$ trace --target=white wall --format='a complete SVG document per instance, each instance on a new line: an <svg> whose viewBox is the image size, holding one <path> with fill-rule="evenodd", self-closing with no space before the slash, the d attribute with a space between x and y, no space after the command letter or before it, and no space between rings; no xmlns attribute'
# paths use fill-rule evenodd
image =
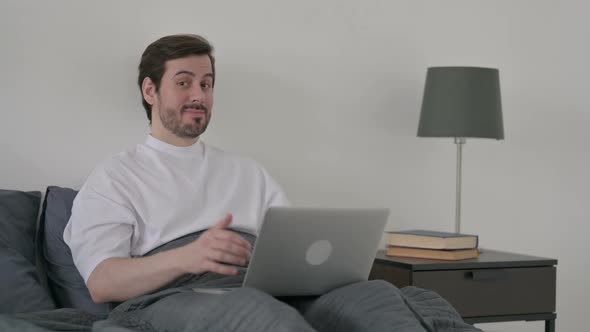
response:
<svg viewBox="0 0 590 332"><path fill-rule="evenodd" d="M583 1L379 1L375 0L221 1L43 1L3 0L0 5L0 113L0 187L41 191L48 185L79 187L92 168L105 157L143 140L148 130L135 81L139 56L148 43L163 35L181 32L200 33L215 44L218 67L214 119L203 139L224 149L257 158L282 183L294 204L328 206L385 206L391 208L390 229L423 228L453 230L455 147L451 139L425 139L415 137L425 75L427 66L456 65L494 66L500 69L506 137L504 141L468 140L464 153L463 232L479 234L483 247L558 258L557 323L558 331L584 331L590 287L589 274L590 157L588 153L590 112L586 95L590 89L589 5ZM542 322L479 325L489 331L542 331Z"/></svg>

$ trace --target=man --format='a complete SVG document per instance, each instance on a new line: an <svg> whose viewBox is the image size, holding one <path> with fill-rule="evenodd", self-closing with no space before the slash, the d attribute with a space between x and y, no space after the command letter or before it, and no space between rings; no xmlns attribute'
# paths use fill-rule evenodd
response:
<svg viewBox="0 0 590 332"><path fill-rule="evenodd" d="M401 327L391 322L395 315L412 315L408 308L399 309L394 300L400 298L399 290L386 282L368 282L351 285L333 291L316 299L302 299L289 305L259 291L243 288L221 295L203 294L192 291L196 287L231 286L240 284L243 277L241 266L246 266L251 254L252 244L266 210L271 206L288 204L284 192L262 167L253 161L228 154L208 146L199 139L208 126L212 114L215 79L215 64L211 46L204 38L194 35L174 35L161 38L147 47L141 59L138 82L143 98L143 104L151 124L151 132L145 142L112 157L94 170L75 199L70 220L64 232L64 239L71 249L73 259L96 303L123 302L114 310L109 319L142 322L158 330L175 331L314 331L386 331ZM422 331L421 322L404 325L407 331Z"/></svg>
<svg viewBox="0 0 590 332"><path fill-rule="evenodd" d="M144 52L139 69L139 83L147 116L151 123L151 133L144 144L140 144L107 160L91 174L75 200L70 221L64 233L64 239L71 249L75 263L85 281L95 302L122 301L151 292L188 273L216 272L222 274L238 274L235 265L244 265L250 254L250 243L239 235L227 229L230 224L233 228L254 234L265 211L271 205L285 205L287 201L281 189L265 170L252 161L232 156L205 145L198 137L206 130L212 113L215 72L211 46L203 38L192 36L169 36L152 43ZM152 249L183 236L204 230L212 227L193 243L176 250L138 259Z"/></svg>

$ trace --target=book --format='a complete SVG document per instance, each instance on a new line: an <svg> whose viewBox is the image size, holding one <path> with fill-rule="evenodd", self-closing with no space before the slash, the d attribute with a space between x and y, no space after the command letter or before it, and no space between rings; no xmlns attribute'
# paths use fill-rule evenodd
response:
<svg viewBox="0 0 590 332"><path fill-rule="evenodd" d="M444 232L421 230L407 230L409 231L387 232L388 244L393 246L417 248L432 249L472 249L478 247L478 236L474 235Z"/></svg>
<svg viewBox="0 0 590 332"><path fill-rule="evenodd" d="M470 249L443 250L431 249L413 248L393 246L388 246L387 248L386 255L391 256L407 257L428 259L449 260L461 260L479 257L479 250L474 248Z"/></svg>

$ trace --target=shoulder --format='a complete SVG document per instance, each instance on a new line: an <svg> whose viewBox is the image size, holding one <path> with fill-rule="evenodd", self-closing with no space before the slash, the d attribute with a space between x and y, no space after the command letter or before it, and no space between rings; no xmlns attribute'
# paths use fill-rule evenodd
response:
<svg viewBox="0 0 590 332"><path fill-rule="evenodd" d="M209 162L217 164L220 166L225 166L236 167L245 170L255 172L266 173L266 171L262 165L257 161L255 159L238 154L225 151L217 147L207 144L203 143L205 148L205 152L209 161Z"/></svg>
<svg viewBox="0 0 590 332"><path fill-rule="evenodd" d="M86 184L98 189L105 186L110 186L117 183L123 182L130 177L138 162L138 151L142 147L138 145L126 149L110 156L101 161L91 172L87 179Z"/></svg>
<svg viewBox="0 0 590 332"><path fill-rule="evenodd" d="M227 177L239 178L240 180L249 182L252 185L261 185L270 196L280 192L280 196L284 196L283 190L276 180L271 175L263 165L254 159L237 154L226 152L218 148L207 145L205 150L208 154L208 158L217 171L221 172ZM287 202L286 198L282 201Z"/></svg>

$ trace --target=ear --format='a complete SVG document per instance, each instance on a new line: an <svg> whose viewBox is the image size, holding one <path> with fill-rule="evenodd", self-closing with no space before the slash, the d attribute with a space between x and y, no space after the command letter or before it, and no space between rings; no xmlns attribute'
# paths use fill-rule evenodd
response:
<svg viewBox="0 0 590 332"><path fill-rule="evenodd" d="M157 91L156 92L156 87L153 81L149 77L145 77L142 83L142 94L147 103L153 106L155 102Z"/></svg>

